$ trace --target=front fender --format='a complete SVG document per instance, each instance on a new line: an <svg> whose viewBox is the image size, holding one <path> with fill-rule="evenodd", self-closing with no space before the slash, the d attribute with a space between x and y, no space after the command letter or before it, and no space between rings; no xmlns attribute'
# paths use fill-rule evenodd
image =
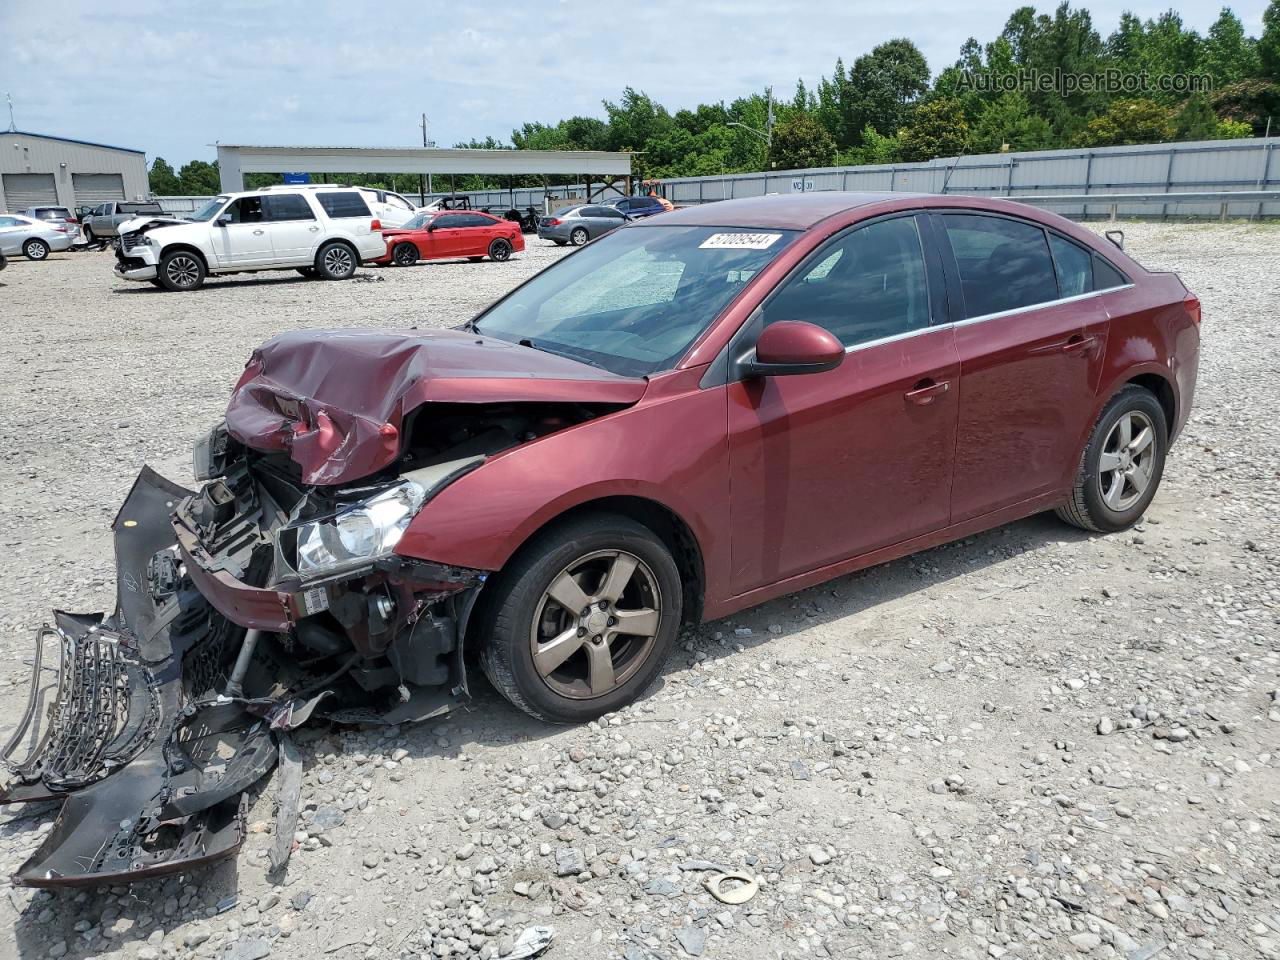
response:
<svg viewBox="0 0 1280 960"><path fill-rule="evenodd" d="M526 444L506 452L454 482L426 504L411 523L395 550L401 555L475 569L498 570L532 534L568 510L605 497L635 497L655 502L679 516L697 539L706 571L708 594L727 568L729 515L725 391L697 389L697 370L670 374L685 387L673 393L651 389L637 405Z"/></svg>

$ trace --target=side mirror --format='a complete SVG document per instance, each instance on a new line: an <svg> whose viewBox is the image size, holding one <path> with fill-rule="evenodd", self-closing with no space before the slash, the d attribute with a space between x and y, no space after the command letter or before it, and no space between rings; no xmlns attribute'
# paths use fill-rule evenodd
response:
<svg viewBox="0 0 1280 960"><path fill-rule="evenodd" d="M437 223L433 221L427 224L427 232L434 232L437 228Z"/></svg>
<svg viewBox="0 0 1280 960"><path fill-rule="evenodd" d="M775 376L826 372L839 366L845 358L845 347L832 333L812 323L800 321L781 321L766 326L756 342L754 358L745 362L745 372L750 376Z"/></svg>
<svg viewBox="0 0 1280 960"><path fill-rule="evenodd" d="M222 227L225 227L233 222L230 214L221 214L215 221L215 225Z"/></svg>

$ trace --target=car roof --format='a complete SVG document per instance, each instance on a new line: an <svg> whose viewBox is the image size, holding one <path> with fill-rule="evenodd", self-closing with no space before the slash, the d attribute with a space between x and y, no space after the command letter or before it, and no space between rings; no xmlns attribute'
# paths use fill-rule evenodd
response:
<svg viewBox="0 0 1280 960"><path fill-rule="evenodd" d="M928 195L899 192L862 192L817 191L805 193L770 195L726 200L670 211L654 222L637 223L637 227L650 227L677 225L743 227L805 230L832 216L873 203Z"/></svg>

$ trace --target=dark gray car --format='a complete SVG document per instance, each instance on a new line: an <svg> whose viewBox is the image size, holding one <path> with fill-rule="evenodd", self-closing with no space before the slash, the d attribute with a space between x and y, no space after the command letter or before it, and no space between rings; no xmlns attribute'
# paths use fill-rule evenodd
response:
<svg viewBox="0 0 1280 960"><path fill-rule="evenodd" d="M562 208L549 216L539 219L537 234L541 238L551 240L560 245L567 243L580 246L625 224L631 218L616 209L601 205L582 204Z"/></svg>

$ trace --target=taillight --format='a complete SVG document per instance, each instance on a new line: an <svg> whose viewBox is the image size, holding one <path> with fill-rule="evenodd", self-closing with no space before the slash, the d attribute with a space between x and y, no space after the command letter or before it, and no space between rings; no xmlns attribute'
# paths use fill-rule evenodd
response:
<svg viewBox="0 0 1280 960"><path fill-rule="evenodd" d="M79 222L78 218L70 218L67 222L70 224L78 224Z"/></svg>
<svg viewBox="0 0 1280 960"><path fill-rule="evenodd" d="M379 219L372 219L370 228L371 232L381 232L382 226Z"/></svg>
<svg viewBox="0 0 1280 960"><path fill-rule="evenodd" d="M557 218L550 218L543 221L541 221L549 226L556 226L560 224L561 220Z"/></svg>
<svg viewBox="0 0 1280 960"><path fill-rule="evenodd" d="M1198 327L1201 325L1202 318L1201 307L1201 301L1193 294L1189 294L1184 299L1184 305L1193 323Z"/></svg>

